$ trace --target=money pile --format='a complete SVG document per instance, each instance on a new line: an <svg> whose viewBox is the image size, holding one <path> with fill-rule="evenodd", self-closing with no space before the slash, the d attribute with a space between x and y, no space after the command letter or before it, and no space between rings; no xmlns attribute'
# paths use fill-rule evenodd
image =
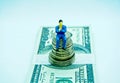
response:
<svg viewBox="0 0 120 83"><path fill-rule="evenodd" d="M91 40L92 36L90 32L90 28L87 26L73 26L71 27L67 27L67 31L69 31L70 32L66 32L67 43L67 47L66 50L61 49L62 41L60 41L60 48L56 53L56 41L55 37L56 37L55 31L55 27L44 27L40 28L39 32L37 36L37 39L35 47L35 51L31 65L30 70L28 73L25 83L97 83L96 80L95 67L95 63L94 61L95 57L93 51L93 45ZM50 60L51 62L53 64L52 66L49 62ZM71 64L73 61L75 62L72 64ZM54 66L54 65L60 65L58 66ZM74 57L75 57L75 61L74 61ZM66 66L66 65L68 65L70 66ZM74 52L73 50L74 48ZM71 59L72 57L72 61ZM71 65L69 65L70 63Z"/></svg>
<svg viewBox="0 0 120 83"><path fill-rule="evenodd" d="M66 49L62 49L62 46L63 42L61 38L60 41L60 46L57 52L56 49L56 35L55 34L53 35L52 44L53 49L52 50L49 54L49 61L52 65L59 66L67 66L73 63L75 58L75 53L73 49L73 44L71 39L71 35L72 36L70 32L66 32L65 36L66 34Z"/></svg>

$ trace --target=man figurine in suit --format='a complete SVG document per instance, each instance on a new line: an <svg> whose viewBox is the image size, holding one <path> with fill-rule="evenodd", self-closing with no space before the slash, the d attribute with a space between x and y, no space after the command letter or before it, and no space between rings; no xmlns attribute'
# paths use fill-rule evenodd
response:
<svg viewBox="0 0 120 83"><path fill-rule="evenodd" d="M59 20L59 25L55 27L55 30L57 34L56 37L56 49L58 52L60 40L61 38L63 42L62 49L64 49L65 51L66 45L66 38L65 33L67 30L66 31L66 27L67 26L63 25L63 21L61 20Z"/></svg>

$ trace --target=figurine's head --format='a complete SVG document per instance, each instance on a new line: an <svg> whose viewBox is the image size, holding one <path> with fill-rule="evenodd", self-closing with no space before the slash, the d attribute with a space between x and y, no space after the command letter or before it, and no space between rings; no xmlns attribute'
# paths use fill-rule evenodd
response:
<svg viewBox="0 0 120 83"><path fill-rule="evenodd" d="M59 26L62 26L63 24L63 22L60 18L59 22Z"/></svg>

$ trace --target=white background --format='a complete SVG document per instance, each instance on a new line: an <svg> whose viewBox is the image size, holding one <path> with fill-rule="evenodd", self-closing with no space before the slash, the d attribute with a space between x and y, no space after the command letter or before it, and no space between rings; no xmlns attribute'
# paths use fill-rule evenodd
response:
<svg viewBox="0 0 120 83"><path fill-rule="evenodd" d="M82 26L87 25L91 27L92 28L94 48L96 59L96 63L97 83L119 83L120 81L119 76L120 78L120 63L119 65L120 57L120 46L119 41L120 43L120 36L119 38L120 32L120 0L36 0L26 1L20 0L22 1L12 0L0 0L0 83L25 83L25 79L26 79L30 64L31 64L31 57L33 56L33 52L37 33L40 26L55 26L59 23L58 22L59 19L63 19L65 25L70 26Z"/></svg>

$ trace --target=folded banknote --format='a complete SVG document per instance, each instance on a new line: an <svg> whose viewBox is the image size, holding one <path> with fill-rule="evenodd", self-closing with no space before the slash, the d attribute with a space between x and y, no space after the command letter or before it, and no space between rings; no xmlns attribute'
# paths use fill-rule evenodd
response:
<svg viewBox="0 0 120 83"><path fill-rule="evenodd" d="M70 27L67 27L67 31L71 33L72 36L71 37L73 43L73 47L75 54L75 60L73 64L68 66L63 67L55 66L51 65L49 62L49 54L53 47L52 46L52 39L55 33L55 27L41 27L37 36L37 39L34 54L33 59L29 73L28 77L27 78L27 83L96 83L95 66L95 57L93 53L93 48L92 39L90 31L90 28L87 26L74 26Z"/></svg>

